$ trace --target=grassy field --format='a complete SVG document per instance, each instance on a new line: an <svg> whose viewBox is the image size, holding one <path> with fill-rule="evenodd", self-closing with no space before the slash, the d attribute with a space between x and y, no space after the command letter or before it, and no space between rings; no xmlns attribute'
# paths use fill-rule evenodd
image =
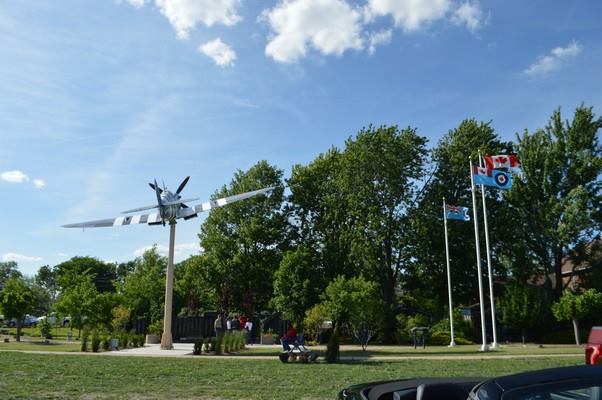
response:
<svg viewBox="0 0 602 400"><path fill-rule="evenodd" d="M445 360L417 360L350 362L331 364L320 362L313 364L290 363L282 364L274 357L268 357L264 360L252 360L226 357L217 359L200 357L180 358L122 357L78 355L30 354L2 351L0 355L3 367L2 378L0 382L0 399L42 399L65 398L92 399L121 399L125 398L146 399L180 398L189 399L334 399L341 388L353 384L375 380L427 376L458 376L487 377L549 367L583 364L582 353L574 357L525 359Z"/></svg>

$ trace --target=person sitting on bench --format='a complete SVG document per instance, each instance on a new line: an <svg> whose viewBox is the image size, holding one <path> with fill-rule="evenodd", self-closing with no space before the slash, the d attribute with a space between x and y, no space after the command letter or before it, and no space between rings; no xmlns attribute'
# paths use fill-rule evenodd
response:
<svg viewBox="0 0 602 400"><path fill-rule="evenodd" d="M290 345L294 343L297 339L297 332L293 325L291 324L290 324L287 331L283 337L281 339L282 346L284 351L290 351L291 349Z"/></svg>

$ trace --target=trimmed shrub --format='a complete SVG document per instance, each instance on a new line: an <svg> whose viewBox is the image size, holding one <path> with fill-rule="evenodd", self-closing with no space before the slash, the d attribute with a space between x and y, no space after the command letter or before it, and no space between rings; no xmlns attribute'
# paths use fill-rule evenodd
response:
<svg viewBox="0 0 602 400"><path fill-rule="evenodd" d="M125 334L121 334L119 338L119 347L122 349L126 349L129 343L129 339L128 335L124 333Z"/></svg>
<svg viewBox="0 0 602 400"><path fill-rule="evenodd" d="M87 328L85 328L82 333L81 342L81 346L80 350L83 352L87 352L88 350L88 341L89 333Z"/></svg>
<svg viewBox="0 0 602 400"><path fill-rule="evenodd" d="M220 354L222 354L222 347L225 334L221 333L217 335L215 342L215 353L219 355Z"/></svg>
<svg viewBox="0 0 602 400"><path fill-rule="evenodd" d="M100 341L101 343L100 337L97 331L95 329L92 334L92 351L97 353L100 347Z"/></svg>
<svg viewBox="0 0 602 400"><path fill-rule="evenodd" d="M203 342L202 340L198 340L194 342L193 353L193 355L201 355L202 351Z"/></svg>
<svg viewBox="0 0 602 400"><path fill-rule="evenodd" d="M110 340L109 336L105 335L102 338L101 342L101 346L102 350L107 351L111 350L110 349Z"/></svg>

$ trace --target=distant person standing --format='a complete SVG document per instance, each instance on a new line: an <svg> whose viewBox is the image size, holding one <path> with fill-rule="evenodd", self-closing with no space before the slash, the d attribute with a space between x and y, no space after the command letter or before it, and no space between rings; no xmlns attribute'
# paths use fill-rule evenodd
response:
<svg viewBox="0 0 602 400"><path fill-rule="evenodd" d="M231 328L233 331L237 331L241 329L240 323L237 315L235 315L231 322Z"/></svg>
<svg viewBox="0 0 602 400"><path fill-rule="evenodd" d="M226 324L227 332L231 332L232 328L232 320L230 317L226 320Z"/></svg>
<svg viewBox="0 0 602 400"><path fill-rule="evenodd" d="M253 323L251 319L248 319L245 323L244 328L246 329L247 333L247 344L252 344L253 342L253 330L252 332L253 327Z"/></svg>
<svg viewBox="0 0 602 400"><path fill-rule="evenodd" d="M220 336L223 333L224 329L224 324L223 317L221 313L220 312L217 316L216 320L214 322L214 328L216 335L216 336Z"/></svg>
<svg viewBox="0 0 602 400"><path fill-rule="evenodd" d="M244 329L247 321L247 317L244 315L240 315L239 318L240 329Z"/></svg>

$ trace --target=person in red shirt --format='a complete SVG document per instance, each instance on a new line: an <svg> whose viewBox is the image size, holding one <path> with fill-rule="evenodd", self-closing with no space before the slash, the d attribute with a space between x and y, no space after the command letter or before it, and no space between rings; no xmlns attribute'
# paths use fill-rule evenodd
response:
<svg viewBox="0 0 602 400"><path fill-rule="evenodd" d="M293 325L291 324L290 324L284 336L282 337L281 342L283 346L283 350L288 351L290 350L290 344L294 343L297 339L297 332Z"/></svg>
<svg viewBox="0 0 602 400"><path fill-rule="evenodd" d="M247 321L247 317L245 315L241 315L240 317L239 315L239 323L241 331L245 326Z"/></svg>

